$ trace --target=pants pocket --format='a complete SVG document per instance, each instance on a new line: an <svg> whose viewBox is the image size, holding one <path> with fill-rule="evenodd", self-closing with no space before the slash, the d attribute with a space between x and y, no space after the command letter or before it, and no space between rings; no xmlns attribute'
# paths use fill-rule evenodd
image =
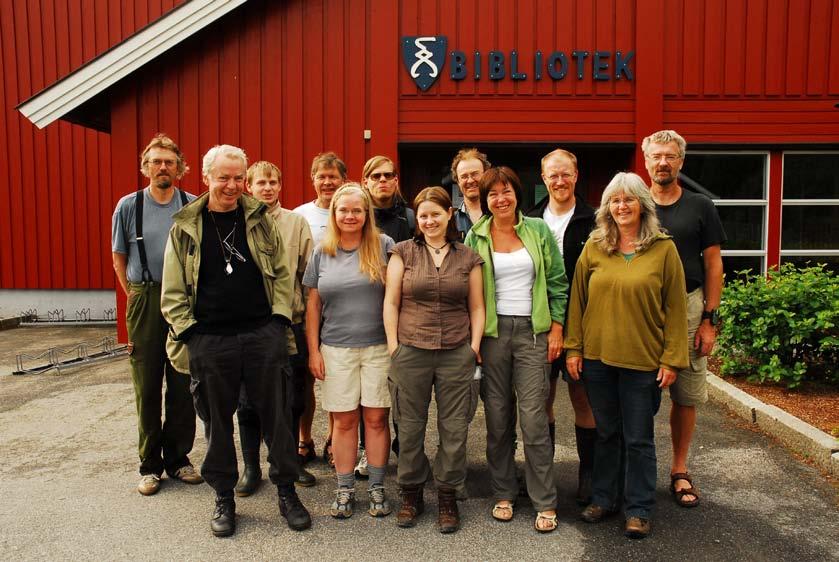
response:
<svg viewBox="0 0 839 562"><path fill-rule="evenodd" d="M205 424L209 422L209 416L204 399L202 395L202 382L193 376L191 376L189 388L192 395L195 409L197 415Z"/></svg>
<svg viewBox="0 0 839 562"><path fill-rule="evenodd" d="M400 418L399 398L398 385L394 382L392 378L388 377L388 388L391 399L391 415L394 423L399 424L401 417Z"/></svg>

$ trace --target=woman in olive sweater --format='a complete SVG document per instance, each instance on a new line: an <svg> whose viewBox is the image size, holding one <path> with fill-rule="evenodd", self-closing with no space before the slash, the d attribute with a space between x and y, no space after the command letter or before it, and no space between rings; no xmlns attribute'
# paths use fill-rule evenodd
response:
<svg viewBox="0 0 839 562"><path fill-rule="evenodd" d="M661 391L675 380L677 372L688 364L686 298L683 269L674 242L659 229L654 203L644 182L634 173L618 173L604 191L596 217L596 225L578 261L572 285L566 339L568 373L575 380L582 379L595 417L598 436L595 454L591 504L580 515L584 521L595 523L620 509L619 481L623 476L620 463L621 431L626 449L626 483L623 501L626 520L625 534L632 538L643 538L649 533L656 481L656 463L653 419L659 408Z"/></svg>

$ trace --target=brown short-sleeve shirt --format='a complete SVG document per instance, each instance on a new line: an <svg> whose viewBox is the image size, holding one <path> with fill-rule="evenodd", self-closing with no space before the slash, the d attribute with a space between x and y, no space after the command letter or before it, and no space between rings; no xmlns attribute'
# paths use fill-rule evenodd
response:
<svg viewBox="0 0 839 562"><path fill-rule="evenodd" d="M453 242L438 271L423 241L407 240L395 245L389 252L401 258L404 264L397 337L400 343L423 349L454 349L467 342L470 335L470 323L468 303L469 283L469 274L474 267L483 263L482 258L470 248L459 242Z"/></svg>

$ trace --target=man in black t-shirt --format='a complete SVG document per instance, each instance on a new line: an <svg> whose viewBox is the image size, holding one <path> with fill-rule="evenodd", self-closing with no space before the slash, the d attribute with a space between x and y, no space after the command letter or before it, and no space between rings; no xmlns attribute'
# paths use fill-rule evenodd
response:
<svg viewBox="0 0 839 562"><path fill-rule="evenodd" d="M673 458L671 468L671 489L677 504L683 507L693 507L699 504L699 495L687 470L687 457L696 422L696 406L707 401L707 358L715 344L718 313L723 282L723 268L721 256L721 246L727 239L714 203L705 196L684 190L679 184L678 175L684 161L686 141L673 130L663 130L646 137L642 144L647 171L651 180L650 189L662 227L673 237L684 267L688 297L688 341L691 367L680 372L675 383L670 388L672 406L670 418Z"/></svg>
<svg viewBox="0 0 839 562"><path fill-rule="evenodd" d="M233 416L238 404L240 387L245 386L249 398L262 423L263 437L268 447L269 477L278 488L280 512L294 531L311 527L311 517L296 495L294 484L298 473L287 388L288 332L292 315L293 283L279 229L264 204L242 193L246 182L247 157L239 147L224 145L211 148L203 159L202 176L209 191L175 215L164 258L161 311L171 327L167 350L173 363L190 372L195 408L205 425L207 449L202 469L206 482L216 491L216 505L210 528L217 538L232 535L236 530L234 488L239 477L233 435Z"/></svg>

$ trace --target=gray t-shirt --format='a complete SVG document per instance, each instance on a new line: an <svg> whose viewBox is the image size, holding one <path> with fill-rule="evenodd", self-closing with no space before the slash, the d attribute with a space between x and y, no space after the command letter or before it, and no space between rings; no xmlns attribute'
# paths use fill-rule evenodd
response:
<svg viewBox="0 0 839 562"><path fill-rule="evenodd" d="M318 290L322 303L322 319L321 340L324 344L337 347L358 348L387 343L383 323L384 284L379 283L371 283L369 277L360 271L358 252L338 249L334 257L323 253L320 244L315 249L304 274L303 285ZM387 262L388 252L395 242L386 235L380 234L383 263Z"/></svg>
<svg viewBox="0 0 839 562"><path fill-rule="evenodd" d="M149 187L145 187L144 192L143 219L143 236L149 270L154 282L161 282L164 252L170 230L173 223L172 216L182 208L180 193L176 189L171 200L165 205L158 204L149 194ZM117 204L112 219L112 252L128 254L127 269L128 282L137 283L142 282L142 270L137 246L135 218L136 214L136 205L135 192L122 197ZM187 198L190 202L197 197L187 193Z"/></svg>

